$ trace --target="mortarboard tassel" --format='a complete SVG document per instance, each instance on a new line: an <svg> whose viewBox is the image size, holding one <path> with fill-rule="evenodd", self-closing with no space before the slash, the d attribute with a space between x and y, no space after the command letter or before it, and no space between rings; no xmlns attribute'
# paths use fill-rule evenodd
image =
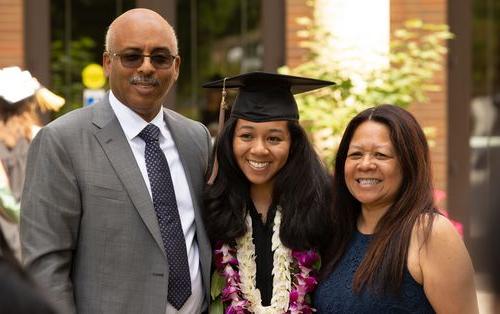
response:
<svg viewBox="0 0 500 314"><path fill-rule="evenodd" d="M225 86L226 77L225 79L224 77L222 92L222 96L219 110L218 127L218 131L217 135L218 137L220 133L221 134L225 121L225 112L228 108L225 100L227 92ZM210 185L212 185L216 178L218 171L217 149L215 153L214 161L211 174L209 179L207 183Z"/></svg>

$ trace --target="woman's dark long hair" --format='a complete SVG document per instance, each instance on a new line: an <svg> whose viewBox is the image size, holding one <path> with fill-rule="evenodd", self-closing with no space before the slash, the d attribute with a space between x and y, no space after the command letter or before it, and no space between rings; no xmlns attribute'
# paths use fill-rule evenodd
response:
<svg viewBox="0 0 500 314"><path fill-rule="evenodd" d="M273 192L273 201L277 202L282 208L282 221L280 231L280 238L283 244L289 248L296 249L323 248L325 240L328 240L331 228L328 218L328 214L331 201L331 187L330 180L325 168L308 139L304 129L295 121L289 121L287 125L291 136L291 145L287 162L276 175ZM219 166L217 177L213 185L207 187L205 194L205 208L204 215L206 229L211 240L228 242L240 237L246 232L245 217L245 204L249 196L250 184L239 167L234 157L232 144L237 119L231 117L227 122L216 143L216 149Z"/></svg>
<svg viewBox="0 0 500 314"><path fill-rule="evenodd" d="M407 262L408 248L412 231L416 223L422 223L424 227L424 243L428 239L432 226L433 218L437 211L434 206L431 167L428 145L424 133L416 120L410 113L403 109L392 105L381 105L364 111L355 116L348 125L341 141L335 160L333 188L333 205L332 218L335 232L326 254L322 257L324 263L323 278L332 272L345 253L348 245L357 227L357 221L361 211L361 205L348 190L345 180L344 168L350 143L355 132L360 125L367 121L374 121L384 125L389 129L391 141L394 147L402 172L402 182L394 203L380 220L375 229L374 237L368 248L366 254L354 276L353 289L358 292L366 285L380 292L396 292L402 281L403 273Z"/></svg>

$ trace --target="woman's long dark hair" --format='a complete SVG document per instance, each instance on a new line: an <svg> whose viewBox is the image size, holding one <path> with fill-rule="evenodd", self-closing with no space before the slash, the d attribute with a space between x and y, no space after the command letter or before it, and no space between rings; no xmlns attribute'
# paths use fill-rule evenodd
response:
<svg viewBox="0 0 500 314"><path fill-rule="evenodd" d="M381 105L364 111L355 116L348 125L340 144L336 157L334 171L332 218L335 232L328 250L323 257L324 267L322 271L323 277L332 272L345 253L347 247L357 227L357 221L361 211L361 203L354 198L347 188L344 175L344 168L350 143L356 130L363 122L370 121L381 123L389 129L390 137L400 164L403 179L394 203L380 220L375 229L374 237L369 246L366 254L354 276L353 285L354 291L359 291L366 285L380 292L396 292L402 281L403 273L407 262L408 248L412 231L417 222L421 222L424 226L424 243L428 239L432 226L433 218L437 211L434 206L431 168L428 145L424 133L415 118L405 110L393 105Z"/></svg>
<svg viewBox="0 0 500 314"><path fill-rule="evenodd" d="M295 121L289 121L287 125L291 136L291 145L287 162L276 175L273 193L273 201L277 202L282 208L282 221L280 231L280 239L285 246L292 249L303 249L316 248L321 249L329 238L331 227L328 218L331 196L331 187L330 180L325 168L308 139L304 129ZM207 187L205 194L205 208L204 215L206 228L211 241L221 240L227 242L242 236L246 232L245 217L245 204L249 196L250 183L238 166L234 157L232 144L237 119L230 118L227 122L216 143L217 158L219 164L218 175L213 185Z"/></svg>

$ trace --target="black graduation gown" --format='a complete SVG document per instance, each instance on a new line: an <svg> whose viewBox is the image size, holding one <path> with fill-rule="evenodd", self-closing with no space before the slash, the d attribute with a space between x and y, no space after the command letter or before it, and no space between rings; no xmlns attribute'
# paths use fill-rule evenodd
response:
<svg viewBox="0 0 500 314"><path fill-rule="evenodd" d="M260 290L263 306L270 306L273 290L273 276L272 274L273 264L272 240L274 221L276 210L276 204L271 204L270 209L269 207L266 223L262 223L262 217L257 211L252 201L250 199L248 206L249 211L252 221L253 242L255 246L256 266L256 287Z"/></svg>

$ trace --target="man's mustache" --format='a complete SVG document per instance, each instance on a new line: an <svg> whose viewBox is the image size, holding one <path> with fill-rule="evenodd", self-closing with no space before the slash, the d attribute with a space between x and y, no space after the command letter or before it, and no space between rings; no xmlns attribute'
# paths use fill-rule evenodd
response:
<svg viewBox="0 0 500 314"><path fill-rule="evenodd" d="M151 76L134 76L129 79L129 83L131 84L150 85L156 86L159 85L159 80Z"/></svg>

